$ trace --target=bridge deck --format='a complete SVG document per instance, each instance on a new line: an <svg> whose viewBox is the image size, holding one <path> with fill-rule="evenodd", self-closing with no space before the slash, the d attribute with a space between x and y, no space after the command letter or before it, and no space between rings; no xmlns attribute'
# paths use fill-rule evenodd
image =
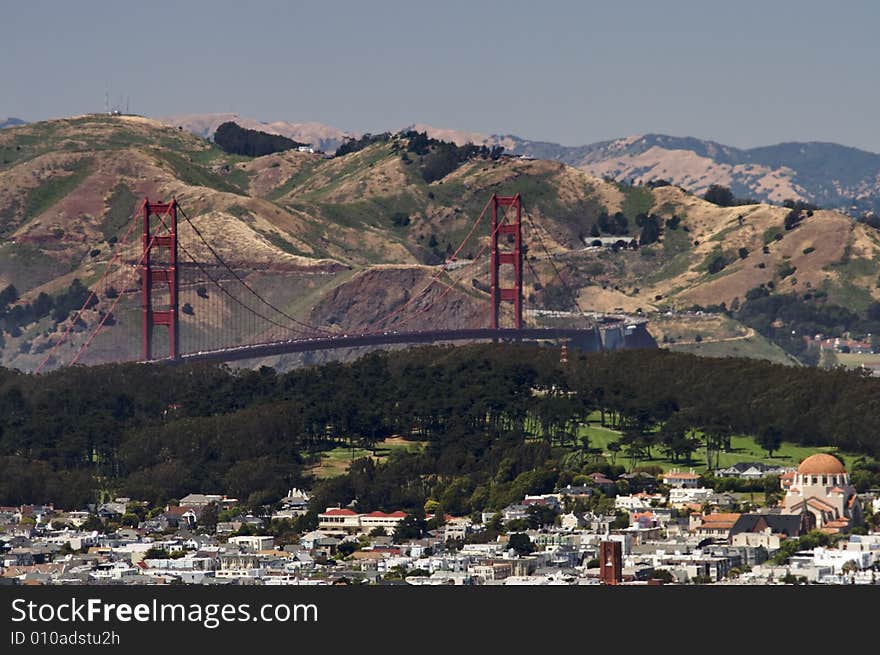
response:
<svg viewBox="0 0 880 655"><path fill-rule="evenodd" d="M503 329L476 328L449 330L435 330L412 332L386 332L377 334L329 336L250 345L191 353L180 356L182 361L232 361L292 353L382 345L430 343L473 340L526 341L545 339L567 339L579 344L587 350L602 350L602 343L597 325L589 328L543 328Z"/></svg>

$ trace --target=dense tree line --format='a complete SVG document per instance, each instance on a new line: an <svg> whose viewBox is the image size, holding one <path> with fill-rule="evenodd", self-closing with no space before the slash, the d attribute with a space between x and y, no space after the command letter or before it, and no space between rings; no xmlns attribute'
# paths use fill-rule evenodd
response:
<svg viewBox="0 0 880 655"><path fill-rule="evenodd" d="M819 209L816 205L806 202L787 199L783 202L783 206L790 210L786 215L784 219L784 229L789 230L793 229L802 222L805 218L812 217L814 210Z"/></svg>
<svg viewBox="0 0 880 655"><path fill-rule="evenodd" d="M214 142L226 152L251 157L257 157L293 149L302 146L308 145L283 136L244 128L231 121L220 125L214 133Z"/></svg>
<svg viewBox="0 0 880 655"><path fill-rule="evenodd" d="M597 232L592 236L598 236L603 233L615 236L618 235L625 235L629 234L629 228L628 221L625 215L619 211L612 215L610 215L603 210L599 216L597 222L594 226Z"/></svg>
<svg viewBox="0 0 880 655"><path fill-rule="evenodd" d="M193 491L230 494L255 507L278 498L293 485L312 485L305 466L316 453L345 443L370 448L390 434L426 442L420 452L395 454L379 465L368 459L356 461L347 475L315 484L314 512L331 503L357 501L361 509L416 508L433 498L446 512L461 513L500 507L526 494L550 491L559 484L583 482L586 473L615 465L577 434L577 426L594 410L623 435L610 455L642 462L663 451L685 462L695 453L710 460L737 434L766 435L770 448L779 439L807 445L831 445L873 457L880 456L880 382L850 371L795 368L746 359L712 359L665 351L629 351L587 355L571 352L568 366L561 367L556 348L509 345L479 345L455 348L435 347L369 355L349 365L335 364L278 374L272 369L234 370L215 365L175 366L130 364L71 368L36 377L0 368L0 504L52 501L63 507L78 507L102 494L121 494L158 503Z"/></svg>
<svg viewBox="0 0 880 655"><path fill-rule="evenodd" d="M14 286L10 285L0 294L0 327L15 337L20 336L22 328L49 315L57 323L67 320L71 313L80 309L88 301L88 307L94 306L97 302L97 298L91 296L91 291L76 278L64 292L54 296L41 292L31 303L19 303L10 307L10 303L18 301L18 294Z"/></svg>
<svg viewBox="0 0 880 655"><path fill-rule="evenodd" d="M463 163L474 158L496 160L500 158L504 150L503 146L477 146L471 143L460 146L452 142L448 142L429 137L426 132L419 132L410 130L400 134L407 140L406 152L401 156L404 161L411 161L407 153L411 153L419 158L419 168L423 179L428 183L441 179L458 168Z"/></svg>
<svg viewBox="0 0 880 655"><path fill-rule="evenodd" d="M368 133L357 139L352 138L348 138L339 146L335 152L335 156L339 157L359 151L375 143L381 143L389 141L392 133L387 132L375 135Z"/></svg>
<svg viewBox="0 0 880 655"><path fill-rule="evenodd" d="M725 186L716 184L711 184L703 196L703 199L707 201L722 207L730 207L734 206L758 204L758 201L750 198L736 198L731 189Z"/></svg>

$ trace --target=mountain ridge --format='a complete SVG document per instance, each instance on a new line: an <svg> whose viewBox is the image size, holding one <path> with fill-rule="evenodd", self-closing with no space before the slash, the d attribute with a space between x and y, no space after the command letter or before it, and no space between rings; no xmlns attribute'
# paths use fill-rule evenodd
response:
<svg viewBox="0 0 880 655"><path fill-rule="evenodd" d="M301 321L342 331L359 329L398 307L412 288L421 288L459 244L492 194L524 194L530 282L526 291L530 306L561 311L576 309L611 312L683 312L694 306L740 307L763 294L837 306L862 314L880 298L880 233L871 226L830 210L804 211L758 203L721 208L675 185L645 186L606 180L558 161L474 153L437 176L425 177L426 166L450 149L439 142L417 145L404 135L379 136L356 151L336 157L293 150L254 158L227 154L211 142L154 120L130 116L94 115L15 126L0 133L0 287L14 283L24 304L35 302L41 292L57 297L76 279L94 286L140 199L176 197L216 250L270 300ZM419 298L414 309L442 300L446 311L434 317L422 316L407 326L414 329L464 323L482 326L479 306L486 293L475 272L443 298L434 290ZM45 315L5 334L0 364L32 370L59 337L60 323ZM91 350L85 363L136 356L133 336L126 350ZM717 322L701 336L749 337L745 331ZM459 260L475 257L489 236L482 231L459 253ZM208 305L192 286L181 295L199 317ZM188 247L198 261L209 262L211 253L188 233ZM124 262L136 263L139 247L132 242L121 253ZM675 324L662 332L678 339L684 332ZM219 298L227 315L239 311L229 300ZM121 319L111 334L134 325ZM766 333L778 316L758 325ZM819 332L823 324L814 322L807 329ZM780 318L780 333L790 319Z"/></svg>
<svg viewBox="0 0 880 655"><path fill-rule="evenodd" d="M414 123L402 128L426 132L430 137L457 143L493 146L502 145L509 154L559 161L584 170L594 176L646 182L663 179L700 195L712 184L727 186L739 197L780 204L789 199L805 201L829 209L835 209L856 217L880 213L880 154L853 147L823 141L787 142L749 148L739 148L711 140L654 133L639 134L577 146L566 146L551 142L533 140L510 134L487 134L475 131L434 127L423 123ZM268 131L318 145L319 149L331 152L346 138L360 137L361 133L345 131L315 123L268 123L239 118L243 127ZM219 119L236 120L233 114L179 116L177 122L194 133L209 138Z"/></svg>
<svg viewBox="0 0 880 655"><path fill-rule="evenodd" d="M26 124L27 121L25 121L22 119L14 117L9 117L0 119L0 129L22 125Z"/></svg>

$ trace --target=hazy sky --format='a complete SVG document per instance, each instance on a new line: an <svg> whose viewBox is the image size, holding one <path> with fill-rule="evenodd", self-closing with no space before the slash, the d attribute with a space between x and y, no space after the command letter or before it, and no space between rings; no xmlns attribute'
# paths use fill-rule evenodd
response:
<svg viewBox="0 0 880 655"><path fill-rule="evenodd" d="M832 141L880 152L880 132L877 128L880 3L800 0L556 2L552 0L493 2L445 0L403 2L167 1L114 2L21 0L0 5L0 115L34 120L102 110L108 84L113 105L129 97L131 111L153 117L177 113L232 111L259 120L317 121L354 131L396 130L414 122L491 133L506 133L574 145L648 131L708 138L743 147L797 140Z"/></svg>

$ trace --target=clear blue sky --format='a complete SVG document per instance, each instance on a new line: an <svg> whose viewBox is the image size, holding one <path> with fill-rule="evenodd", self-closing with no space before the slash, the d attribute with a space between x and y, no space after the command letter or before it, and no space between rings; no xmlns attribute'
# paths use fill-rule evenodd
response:
<svg viewBox="0 0 880 655"><path fill-rule="evenodd" d="M877 128L880 3L812 1L659 1L605 2L508 1L308 2L201 0L129 2L19 0L1 7L0 115L34 120L103 110L105 87L109 85L112 105L129 96L131 111L153 117L177 113L230 111L261 120L317 121L353 131L393 131L413 122L576 145L649 131L708 138L743 147L797 140L832 141L880 152L880 132Z"/></svg>

